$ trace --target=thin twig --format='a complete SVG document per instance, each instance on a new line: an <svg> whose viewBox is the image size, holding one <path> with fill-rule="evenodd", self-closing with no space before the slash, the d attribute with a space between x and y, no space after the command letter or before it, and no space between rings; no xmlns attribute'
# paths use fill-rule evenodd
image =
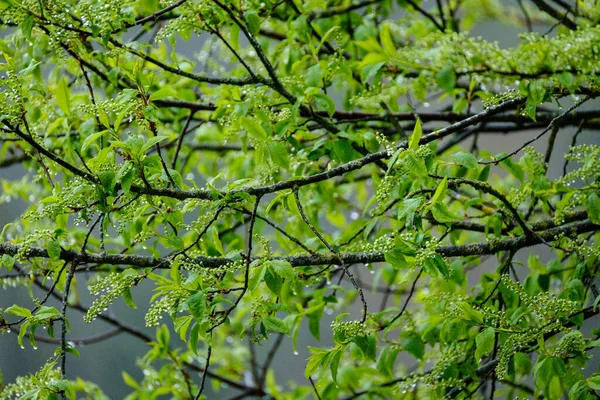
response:
<svg viewBox="0 0 600 400"><path fill-rule="evenodd" d="M407 308L408 305L415 291L417 283L421 276L424 269L420 269L418 273L411 286L411 288L406 299L404 304L400 312L386 324L385 325L384 327L391 326L395 321L401 317Z"/></svg>
<svg viewBox="0 0 600 400"><path fill-rule="evenodd" d="M203 391L205 386L206 378L210 364L211 357L212 353L212 346L209 345L208 348L207 353L206 362L202 376L202 379L200 387L198 393L195 398L195 400L198 400L202 394Z"/></svg>
<svg viewBox="0 0 600 400"><path fill-rule="evenodd" d="M355 289L358 291L363 307L363 314L361 322L365 323L367 315L367 305L362 288L358 284L355 279L353 275L349 270L347 266L343 261L339 254L324 238L307 218L304 213L302 205L299 198L298 189L294 188L293 191L296 202L300 215L303 220L309 227L312 231L319 239L329 250L332 253L337 257L343 270L350 280Z"/></svg>
<svg viewBox="0 0 600 400"><path fill-rule="evenodd" d="M317 399L318 400L322 400L317 388L312 378L313 377L309 377L308 379L311 384L315 395Z"/></svg>
<svg viewBox="0 0 600 400"><path fill-rule="evenodd" d="M517 149L510 153L498 159L494 159L493 161L479 162L479 164L485 165L492 164L497 165L501 162L515 155L530 144L536 141L544 135L554 127L556 123L562 119L572 111L580 106L591 98L591 96L587 96L582 100L575 104L563 113L556 117L552 119L547 127L542 132L532 139L528 140L521 146Z"/></svg>

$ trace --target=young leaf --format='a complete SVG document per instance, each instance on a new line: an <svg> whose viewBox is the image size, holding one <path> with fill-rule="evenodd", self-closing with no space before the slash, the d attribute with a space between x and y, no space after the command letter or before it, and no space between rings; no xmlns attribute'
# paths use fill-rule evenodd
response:
<svg viewBox="0 0 600 400"><path fill-rule="evenodd" d="M53 240L49 240L47 249L49 257L53 260L57 260L60 258L61 252L61 248L60 244L57 240L51 239Z"/></svg>
<svg viewBox="0 0 600 400"><path fill-rule="evenodd" d="M287 261L281 260L271 260L270 263L271 266L276 273L283 278L290 280L292 280L296 277L294 269L291 264Z"/></svg>
<svg viewBox="0 0 600 400"><path fill-rule="evenodd" d="M443 201L448 185L448 180L445 176L438 186L434 194L431 199L431 204L436 204L442 201Z"/></svg>
<svg viewBox="0 0 600 400"><path fill-rule="evenodd" d="M417 118L413 131L412 135L410 139L409 149L417 149L422 136L422 127L420 118Z"/></svg>
<svg viewBox="0 0 600 400"><path fill-rule="evenodd" d="M20 317L27 317L31 316L31 312L29 309L19 306L15 304L4 310L4 313Z"/></svg>
<svg viewBox="0 0 600 400"><path fill-rule="evenodd" d="M191 315L198 319L202 319L204 315L204 312L206 308L206 297L203 292L198 292L187 299L186 302L187 307Z"/></svg>
<svg viewBox="0 0 600 400"><path fill-rule="evenodd" d="M81 153L85 152L90 145L101 137L109 131L105 130L102 130L104 131L97 132L90 135L86 137L81 147Z"/></svg>
<svg viewBox="0 0 600 400"><path fill-rule="evenodd" d="M307 69L306 76L306 83L308 87L315 87L320 88L322 85L322 72L320 64L316 64L311 67Z"/></svg>
<svg viewBox="0 0 600 400"><path fill-rule="evenodd" d="M165 140L166 139L168 139L168 136L163 135L159 135L159 136L152 137L141 147L140 152L143 154L148 150L153 147L158 143Z"/></svg>
<svg viewBox="0 0 600 400"><path fill-rule="evenodd" d="M514 162L510 156L502 161L502 165L514 176L519 180L519 181L524 182L525 175L523 170L521 166ZM496 158L500 158L504 156L503 154L499 154Z"/></svg>
<svg viewBox="0 0 600 400"><path fill-rule="evenodd" d="M280 142L273 142L266 143L269 151L270 157L274 164L280 167L285 169L289 168L289 160L287 147L284 143Z"/></svg>
<svg viewBox="0 0 600 400"><path fill-rule="evenodd" d="M461 218L456 215L452 213L444 203L435 203L431 210L433 216L436 221L443 223L447 223L459 220Z"/></svg>
<svg viewBox="0 0 600 400"><path fill-rule="evenodd" d="M169 97L177 97L177 93L171 88L166 87L168 88L163 88L151 94L150 99L150 101L155 101L163 99Z"/></svg>
<svg viewBox="0 0 600 400"><path fill-rule="evenodd" d="M70 115L70 97L71 95L67 80L65 76L63 76L58 83L56 90L55 97L57 104L60 108L66 115Z"/></svg>
<svg viewBox="0 0 600 400"><path fill-rule="evenodd" d="M416 358L420 360L424 355L425 345L422 339L419 335L415 334L411 334L407 340L403 344L404 350L411 354Z"/></svg>
<svg viewBox="0 0 600 400"><path fill-rule="evenodd" d="M436 82L440 88L449 94L452 94L456 84L456 74L451 66L446 66L440 70L436 75Z"/></svg>
<svg viewBox="0 0 600 400"><path fill-rule="evenodd" d="M262 322L267 329L276 332L285 334L289 334L289 328L285 323L284 321L273 316L268 316L264 318L263 317Z"/></svg>
<svg viewBox="0 0 600 400"><path fill-rule="evenodd" d="M388 56L393 57L397 57L397 51L392 37L390 28L389 24L384 23L381 27L380 38L383 48Z"/></svg>
<svg viewBox="0 0 600 400"><path fill-rule="evenodd" d="M308 358L308 362L305 368L305 378L307 379L313 375L318 369L322 364L324 360L329 353L325 350L308 346L308 347L313 354Z"/></svg>
<svg viewBox="0 0 600 400"><path fill-rule="evenodd" d="M600 197L597 193L593 193L588 196L586 203L586 210L588 214L590 221L596 224L600 224Z"/></svg>
<svg viewBox="0 0 600 400"><path fill-rule="evenodd" d="M344 348L345 350L345 346L343 346L336 348L336 349L331 357L330 365L330 369L332 376L333 381L336 382L337 380L338 369L343 353Z"/></svg>
<svg viewBox="0 0 600 400"><path fill-rule="evenodd" d="M242 117L241 120L244 127L246 131L256 139L263 140L267 139L267 134L265 130L262 126L252 119L247 117Z"/></svg>
<svg viewBox="0 0 600 400"><path fill-rule="evenodd" d="M335 113L336 109L335 104L331 98L327 95L323 93L317 93L313 95L313 97L320 108L322 108L331 116Z"/></svg>
<svg viewBox="0 0 600 400"><path fill-rule="evenodd" d="M475 359L478 361L480 360L482 356L488 356L492 351L494 346L495 338L495 331L493 327L488 327L478 334L475 339L476 345Z"/></svg>
<svg viewBox="0 0 600 400"><path fill-rule="evenodd" d="M259 32L260 26L260 19L256 11L255 10L245 11L244 15L249 31L254 35L255 35Z"/></svg>
<svg viewBox="0 0 600 400"><path fill-rule="evenodd" d="M453 155L454 160L455 159L457 163L467 168L472 169L477 169L478 163L477 159L473 154L465 152L458 152L454 154Z"/></svg>
<svg viewBox="0 0 600 400"><path fill-rule="evenodd" d="M137 307L133 299L130 287L125 287L122 292L123 298L126 304L132 308L137 309Z"/></svg>

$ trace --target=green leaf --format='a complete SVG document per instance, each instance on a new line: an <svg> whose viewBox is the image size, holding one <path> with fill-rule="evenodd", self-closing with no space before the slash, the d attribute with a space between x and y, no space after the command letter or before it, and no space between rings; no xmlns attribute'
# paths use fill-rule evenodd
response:
<svg viewBox="0 0 600 400"><path fill-rule="evenodd" d="M425 202L425 198L421 197L414 198L409 198L402 201L398 207L398 221L405 221L408 217L419 209Z"/></svg>
<svg viewBox="0 0 600 400"><path fill-rule="evenodd" d="M34 71L41 63L41 62L34 60L32 60L29 65L29 66L19 71L18 76L20 77L24 77L28 75Z"/></svg>
<svg viewBox="0 0 600 400"><path fill-rule="evenodd" d="M60 317L60 312L54 307L45 306L41 306L35 314L37 319L41 320L48 319L52 319Z"/></svg>
<svg viewBox="0 0 600 400"><path fill-rule="evenodd" d="M376 349L375 336L372 334L368 335L354 337L352 340L358 347L364 356L369 360L376 361Z"/></svg>
<svg viewBox="0 0 600 400"><path fill-rule="evenodd" d="M56 102L57 104L66 115L70 115L70 94L71 96L70 89L66 77L63 76L58 83L55 94Z"/></svg>
<svg viewBox="0 0 600 400"><path fill-rule="evenodd" d="M413 176L422 178L427 176L428 170L427 166L424 159L418 156L412 152L404 152L402 157L403 165L406 169Z"/></svg>
<svg viewBox="0 0 600 400"><path fill-rule="evenodd" d="M135 389L139 389L140 388L137 382L134 378L130 376L127 372L123 371L122 372L122 377L124 382L129 386Z"/></svg>
<svg viewBox="0 0 600 400"><path fill-rule="evenodd" d="M452 94L456 84L456 75L454 71L451 66L446 66L440 70L436 75L435 79L438 86L448 94Z"/></svg>
<svg viewBox="0 0 600 400"><path fill-rule="evenodd" d="M305 80L308 87L315 87L320 88L322 85L322 72L321 67L319 63L318 63L308 68L306 72L306 76Z"/></svg>
<svg viewBox="0 0 600 400"><path fill-rule="evenodd" d="M586 203L586 210L588 214L590 221L596 224L600 224L600 198L597 193L593 193L588 196Z"/></svg>
<svg viewBox="0 0 600 400"><path fill-rule="evenodd" d="M431 210L433 216L435 220L441 223L448 223L456 221L460 219L460 217L452 213L448 208L446 204L442 203L437 203L433 205Z"/></svg>
<svg viewBox="0 0 600 400"><path fill-rule="evenodd" d="M241 33L240 27L236 24L232 24L230 28L230 44L235 51L239 50L239 43L240 31Z"/></svg>
<svg viewBox="0 0 600 400"><path fill-rule="evenodd" d="M335 113L336 109L335 104L331 98L327 95L323 93L317 93L313 95L313 97L320 108L324 109L331 116Z"/></svg>
<svg viewBox="0 0 600 400"><path fill-rule="evenodd" d="M248 290L253 293L258 287L262 281L265 273L266 267L265 263L251 269L248 284Z"/></svg>
<svg viewBox="0 0 600 400"><path fill-rule="evenodd" d="M403 344L404 350L411 354L416 358L420 360L424 357L425 344L420 336L416 334L411 334L407 340Z"/></svg>
<svg viewBox="0 0 600 400"><path fill-rule="evenodd" d="M251 35L255 35L259 32L260 28L260 19L256 11L255 10L251 10L244 13L244 17L247 23L248 30L253 34Z"/></svg>
<svg viewBox="0 0 600 400"><path fill-rule="evenodd" d="M454 160L455 159L457 163L467 168L472 169L477 169L478 165L478 163L477 159L473 154L465 152L458 152L454 154L453 155Z"/></svg>
<svg viewBox="0 0 600 400"><path fill-rule="evenodd" d="M510 156L502 161L502 165L514 176L519 180L519 181L524 182L524 176L525 178L524 172L521 166L514 162ZM501 158L505 156L505 154L499 154L496 158Z"/></svg>
<svg viewBox="0 0 600 400"><path fill-rule="evenodd" d="M74 355L78 358L81 358L80 355L79 351L75 348L69 345L65 348L65 350L66 352Z"/></svg>
<svg viewBox="0 0 600 400"><path fill-rule="evenodd" d="M445 195L448 185L448 180L445 176L438 186L434 194L431 199L431 204L435 205L435 204L439 203L444 200Z"/></svg>
<svg viewBox="0 0 600 400"><path fill-rule="evenodd" d="M4 311L4 313L20 317L27 317L31 316L31 312L29 309L19 306L15 304L11 306Z"/></svg>
<svg viewBox="0 0 600 400"><path fill-rule="evenodd" d="M361 70L361 81L366 84L373 79L378 75L381 69L385 65L385 61L374 62L381 59L387 59L383 54L375 54L371 53L362 61L365 62L369 56L373 55L376 58L369 60L373 62L365 66Z"/></svg>
<svg viewBox="0 0 600 400"><path fill-rule="evenodd" d="M475 338L476 347L475 358L478 363L482 356L488 356L492 351L494 346L495 340L495 331L493 327L488 327L478 334Z"/></svg>
<svg viewBox="0 0 600 400"><path fill-rule="evenodd" d="M133 299L130 287L125 287L122 292L123 298L125 302L128 306L132 308L137 309L137 307Z"/></svg>
<svg viewBox="0 0 600 400"><path fill-rule="evenodd" d="M468 107L469 103L469 102L466 98L462 97L460 97L453 102L452 111L456 114L460 114Z"/></svg>
<svg viewBox="0 0 600 400"><path fill-rule="evenodd" d="M115 172L110 170L105 170L107 171L99 171L98 176L102 185L108 192L112 192L114 188L115 180L115 176L116 176Z"/></svg>
<svg viewBox="0 0 600 400"><path fill-rule="evenodd" d="M163 135L159 135L149 138L146 142L141 148L140 150L141 154L143 154L158 143L167 139L168 139L168 136Z"/></svg>
<svg viewBox="0 0 600 400"><path fill-rule="evenodd" d="M328 353L326 350L321 349L310 346L308 347L313 354L308 358L308 362L305 368L305 378L307 379L313 375L318 369L322 364L325 358L327 357Z"/></svg>
<svg viewBox="0 0 600 400"><path fill-rule="evenodd" d="M102 130L104 131L97 132L90 135L86 137L83 143L82 142L81 151L82 153L86 151L93 142L94 142L108 132L107 130Z"/></svg>
<svg viewBox="0 0 600 400"><path fill-rule="evenodd" d="M593 390L600 390L600 373L595 373L588 378L587 382L589 387Z"/></svg>
<svg viewBox="0 0 600 400"><path fill-rule="evenodd" d="M275 274L269 269L267 269L264 276L264 280L266 285L275 295L280 296L283 283L283 279L279 275Z"/></svg>
<svg viewBox="0 0 600 400"><path fill-rule="evenodd" d="M187 299L186 302L187 307L191 315L198 319L202 319L206 308L206 297L203 292L198 292Z"/></svg>
<svg viewBox="0 0 600 400"><path fill-rule="evenodd" d="M569 395L568 400L595 400L598 398L590 393L590 387L587 385L585 380L580 380L571 387L569 391Z"/></svg>
<svg viewBox="0 0 600 400"><path fill-rule="evenodd" d="M279 202L285 203L285 198L290 195L291 192L287 191L283 191L279 193L269 202L269 203L266 209L265 210L265 214L268 216L271 210L276 204L281 203Z"/></svg>
<svg viewBox="0 0 600 400"><path fill-rule="evenodd" d="M380 36L380 40L384 50L388 56L393 57L397 57L397 50L392 37L390 28L389 24L385 23L381 25Z"/></svg>
<svg viewBox="0 0 600 400"><path fill-rule="evenodd" d="M306 38L310 34L311 30L306 17L306 16L302 14L297 17L292 19L292 21L291 26L293 30L298 36L302 38Z"/></svg>
<svg viewBox="0 0 600 400"><path fill-rule="evenodd" d="M390 378L394 377L394 368L396 359L401 349L396 348L392 348L387 346L382 349L379 358L377 362L377 369L387 377Z"/></svg>
<svg viewBox="0 0 600 400"><path fill-rule="evenodd" d="M400 147L401 148L397 148L390 159L388 160L387 164L388 170L386 173L386 174L390 173L390 171L392 168L396 163L402 152L406 151L405 150L404 148Z"/></svg>
<svg viewBox="0 0 600 400"><path fill-rule="evenodd" d="M56 260L60 259L61 252L61 248L60 243L56 240L49 240L47 248L48 254L51 260Z"/></svg>
<svg viewBox="0 0 600 400"><path fill-rule="evenodd" d="M269 150L270 157L274 164L282 168L287 169L289 168L289 160L287 146L282 142L268 142L267 146Z"/></svg>
<svg viewBox="0 0 600 400"><path fill-rule="evenodd" d="M15 262L15 259L11 256L7 254L3 254L2 257L1 262L2 260L2 265L4 265L8 271L12 270L13 267Z"/></svg>
<svg viewBox="0 0 600 400"><path fill-rule="evenodd" d="M465 302L461 302L458 306L463 312L463 317L464 319L473 323L477 325L483 325L483 315L481 311L475 309L469 304Z"/></svg>
<svg viewBox="0 0 600 400"><path fill-rule="evenodd" d="M26 38L31 41L31 35L33 27L35 23L35 18L31 15L27 15L19 25L24 36Z"/></svg>
<svg viewBox="0 0 600 400"><path fill-rule="evenodd" d="M273 316L268 316L264 318L263 317L262 323L264 324L265 328L271 331L278 332L278 333L289 334L289 328L284 321Z"/></svg>
<svg viewBox="0 0 600 400"><path fill-rule="evenodd" d="M265 130L262 126L252 119L247 117L241 117L242 124L246 131L256 139L263 140L267 139L267 134Z"/></svg>
<svg viewBox="0 0 600 400"><path fill-rule="evenodd" d="M121 187L124 193L129 193L133 180L135 176L133 167L132 169L131 167L123 176L120 183L121 183Z"/></svg>
<svg viewBox="0 0 600 400"><path fill-rule="evenodd" d="M345 346L340 346L342 347L336 348L336 349L331 357L330 365L330 369L332 376L333 381L337 383L337 377L339 364L341 360Z"/></svg>
<svg viewBox="0 0 600 400"><path fill-rule="evenodd" d="M320 341L320 324L323 312L323 309L321 309L307 315L308 322L309 326L309 330L311 334L315 339L315 340Z"/></svg>
<svg viewBox="0 0 600 400"><path fill-rule="evenodd" d="M566 70L558 75L558 80L561 85L563 87L571 92L574 92L575 86L575 80L573 74L572 74Z"/></svg>
<svg viewBox="0 0 600 400"><path fill-rule="evenodd" d="M479 174L478 179L479 180L483 182L485 182L488 180L491 168L490 169L490 165L485 165L484 167Z"/></svg>
<svg viewBox="0 0 600 400"><path fill-rule="evenodd" d="M341 139L334 141L332 145L333 149L333 155L335 156L335 160L344 163L354 160L357 156L358 153L354 150L350 141L345 139Z"/></svg>
<svg viewBox="0 0 600 400"><path fill-rule="evenodd" d="M538 359L535 366L533 370L534 374L534 379L538 388L545 388L549 386L551 382L554 377L562 377L566 375L566 367L564 362L561 358L557 357L547 357L543 359Z"/></svg>
<svg viewBox="0 0 600 400"><path fill-rule="evenodd" d="M275 273L283 278L290 280L295 280L296 276L293 266L287 261L283 260L272 260L269 262Z"/></svg>
<svg viewBox="0 0 600 400"><path fill-rule="evenodd" d="M412 135L410 139L409 149L417 149L422 136L422 126L420 118L417 118L413 131Z"/></svg>
<svg viewBox="0 0 600 400"><path fill-rule="evenodd" d="M435 254L434 256L429 258L426 262L427 267L432 267L438 272L442 274L445 279L450 279L450 270L443 257L439 254ZM431 268L427 269L427 271L430 275L435 276Z"/></svg>
<svg viewBox="0 0 600 400"><path fill-rule="evenodd" d="M518 352L513 355L513 360L515 368L515 371L518 375L525 376L529 375L531 371L531 361L526 353Z"/></svg>
<svg viewBox="0 0 600 400"><path fill-rule="evenodd" d="M177 98L177 93L171 88L163 88L151 94L150 99L150 101L155 101L169 97L173 97Z"/></svg>

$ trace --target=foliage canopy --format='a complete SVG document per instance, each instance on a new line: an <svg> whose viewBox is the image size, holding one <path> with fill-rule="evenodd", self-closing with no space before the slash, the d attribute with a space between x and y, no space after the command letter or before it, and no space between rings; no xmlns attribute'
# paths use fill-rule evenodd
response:
<svg viewBox="0 0 600 400"><path fill-rule="evenodd" d="M150 346L138 363L145 375L140 382L123 372L133 399L202 398L209 380L213 391L226 384L244 396L280 399L396 398L427 399L507 396L582 399L598 398L600 374L583 369L600 344L598 330L581 329L584 322L598 314L600 259L600 146L576 144L580 132L599 129L600 108L594 99L600 92L600 7L596 0L513 2L478 0L422 2L415 0L177 0L0 0L2 79L0 94L0 168L20 164L28 171L21 179L2 179L2 204L18 198L28 203L27 211L1 230L1 284L30 288L32 304L1 305L0 326L6 340L17 340L21 346L36 346L41 338L56 345L55 356L29 376L0 387L0 398L104 398L101 388L68 370L70 354L85 357L69 340L69 320L104 321ZM321 345L310 347L303 380L286 381L270 366L283 341L292 341L295 350L304 327ZM522 28L519 45L507 49L467 32L490 18ZM105 311L120 297L131 307L147 302L146 325L156 330L139 329ZM500 154L477 145L479 137L496 132L509 133L515 152ZM570 125L578 130L565 155L554 149L555 138ZM135 295L142 283L154 286L152 299ZM96 298L90 306L81 303L79 293L88 290ZM256 362L255 345L265 346L266 363ZM531 147L537 139L549 142L544 154ZM549 174L549 164L559 164L563 174ZM194 43L196 53L182 52L187 42ZM514 256L530 252L524 266ZM536 131L532 140L523 139L523 131ZM283 354L290 364L304 360ZM491 260L492 267L481 271L484 260Z"/></svg>

